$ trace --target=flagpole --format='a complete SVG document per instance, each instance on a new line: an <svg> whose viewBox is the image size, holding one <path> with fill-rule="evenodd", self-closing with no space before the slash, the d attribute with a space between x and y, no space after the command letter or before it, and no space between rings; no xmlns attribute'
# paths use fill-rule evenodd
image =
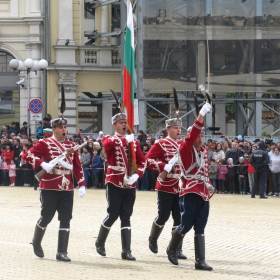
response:
<svg viewBox="0 0 280 280"><path fill-rule="evenodd" d="M124 41L125 35L125 31L127 19L127 11L125 2L124 1L126 0L121 0L120 6L121 5L120 9L121 13L120 25L121 29L121 42L120 46L121 56L121 93L121 100L124 100L124 82L123 77L124 59L124 45L125 39Z"/></svg>

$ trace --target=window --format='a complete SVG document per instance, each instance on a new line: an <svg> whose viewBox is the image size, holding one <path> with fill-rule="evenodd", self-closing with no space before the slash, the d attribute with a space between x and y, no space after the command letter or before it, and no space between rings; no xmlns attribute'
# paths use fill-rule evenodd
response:
<svg viewBox="0 0 280 280"><path fill-rule="evenodd" d="M13 70L9 67L9 63L13 58L12 56L4 52L0 52L0 72L12 72Z"/></svg>
<svg viewBox="0 0 280 280"><path fill-rule="evenodd" d="M235 64L235 53L225 53L225 65L228 66L234 66Z"/></svg>
<svg viewBox="0 0 280 280"><path fill-rule="evenodd" d="M271 54L262 54L262 65L265 66L271 66L271 61L272 57Z"/></svg>

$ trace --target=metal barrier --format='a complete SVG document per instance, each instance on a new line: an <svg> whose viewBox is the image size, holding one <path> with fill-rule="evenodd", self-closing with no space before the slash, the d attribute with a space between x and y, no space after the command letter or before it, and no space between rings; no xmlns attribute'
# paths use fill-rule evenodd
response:
<svg viewBox="0 0 280 280"><path fill-rule="evenodd" d="M221 135L206 135L204 136L204 140L205 144L209 139L211 139L218 142L223 141L223 138L221 138ZM265 141L266 139L266 137L262 136L261 137L255 136L244 136L244 140L246 140L249 142L254 143L252 142L256 139L260 139L261 141ZM81 133L82 137L89 136L90 136L94 139L97 139L99 135L98 133ZM280 137L272 137L273 142L275 143L280 142ZM159 135L158 134L156 135L157 134L151 136L155 138L155 139L159 139ZM227 136L227 138L229 138L233 139L239 137L237 136ZM186 135L182 135L181 139L184 139ZM135 137L136 139L138 135L135 135Z"/></svg>

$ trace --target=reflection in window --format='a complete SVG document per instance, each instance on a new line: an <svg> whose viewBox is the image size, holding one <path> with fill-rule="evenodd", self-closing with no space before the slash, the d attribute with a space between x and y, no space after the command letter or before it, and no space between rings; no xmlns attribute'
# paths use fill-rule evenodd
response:
<svg viewBox="0 0 280 280"><path fill-rule="evenodd" d="M271 66L272 55L270 54L262 54L262 65L265 66Z"/></svg>
<svg viewBox="0 0 280 280"><path fill-rule="evenodd" d="M234 66L236 64L235 59L236 56L235 53L225 53L225 65L228 66Z"/></svg>
<svg viewBox="0 0 280 280"><path fill-rule="evenodd" d="M158 65L160 62L160 52L158 51L149 51L148 58L148 65L151 66Z"/></svg>

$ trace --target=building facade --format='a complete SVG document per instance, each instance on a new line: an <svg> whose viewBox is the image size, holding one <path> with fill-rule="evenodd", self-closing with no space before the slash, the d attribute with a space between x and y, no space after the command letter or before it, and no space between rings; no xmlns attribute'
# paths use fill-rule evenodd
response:
<svg viewBox="0 0 280 280"><path fill-rule="evenodd" d="M26 78L26 71L16 72L9 68L9 61L14 58L23 61L28 58L39 60L42 58L43 50L43 36L44 10L43 1L29 0L23 1L19 0L0 1L0 91L0 125L10 125L12 121L19 122L21 127L23 122L28 120L27 115L27 107L29 103L27 99L27 86L25 82L21 85L15 85L18 81ZM32 71L30 82L30 98L42 98L44 94L42 78L42 74L38 71L36 76ZM35 123L32 121L32 134L35 130Z"/></svg>
<svg viewBox="0 0 280 280"><path fill-rule="evenodd" d="M106 2L104 6L90 4L94 1L65 0L61 1L52 0L50 4L51 56L48 70L47 83L48 93L47 104L48 112L54 117L58 116L59 112L60 96L60 84L63 83L66 95L66 110L64 115L68 120L69 133L74 133L79 129L83 129L84 132L97 132L101 130L105 133L112 133L111 118L113 111L113 100L110 92L110 88L114 89L117 93L121 91L121 63L119 39L109 36L112 32L113 22L119 21L120 14L116 13L119 9L119 5L107 5L108 0L99 2ZM111 19L114 14L116 18Z"/></svg>

